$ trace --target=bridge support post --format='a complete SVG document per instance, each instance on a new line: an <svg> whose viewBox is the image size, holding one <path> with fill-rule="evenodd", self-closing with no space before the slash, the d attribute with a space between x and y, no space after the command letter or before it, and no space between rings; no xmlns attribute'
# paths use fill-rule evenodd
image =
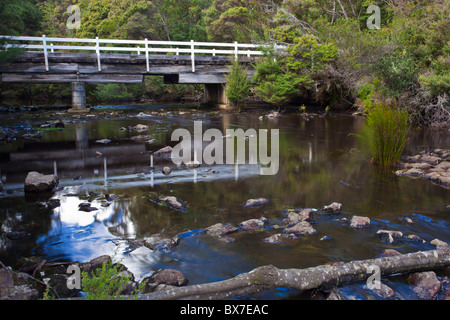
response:
<svg viewBox="0 0 450 320"><path fill-rule="evenodd" d="M67 111L72 112L89 112L89 108L86 107L86 103L85 86L84 82L72 82L72 108Z"/></svg>
<svg viewBox="0 0 450 320"><path fill-rule="evenodd" d="M226 84L205 84L205 103L211 105L217 106L223 108L229 107L228 106L228 100L226 96L225 89Z"/></svg>

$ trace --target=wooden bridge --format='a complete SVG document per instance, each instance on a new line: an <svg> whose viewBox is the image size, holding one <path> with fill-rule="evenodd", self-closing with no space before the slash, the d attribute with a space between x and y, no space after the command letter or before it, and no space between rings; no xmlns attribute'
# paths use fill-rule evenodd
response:
<svg viewBox="0 0 450 320"><path fill-rule="evenodd" d="M216 104L228 104L223 87L226 82L225 76L229 69L231 59L237 59L247 67L249 78L254 72L252 65L263 53L258 45L253 44L231 43L224 43L165 41L103 39L53 38L44 36L40 37L12 36L0 36L8 42L3 46L3 50L7 50L13 47L23 49L24 53L17 57L11 62L0 65L0 71L3 82L44 83L72 83L72 112L87 112L84 83L137 83L142 82L145 75L159 75L164 77L164 82L174 84L205 84L205 102Z"/></svg>

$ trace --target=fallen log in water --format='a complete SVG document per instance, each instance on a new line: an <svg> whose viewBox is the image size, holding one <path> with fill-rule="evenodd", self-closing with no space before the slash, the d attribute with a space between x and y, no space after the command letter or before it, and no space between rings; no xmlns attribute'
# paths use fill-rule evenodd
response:
<svg viewBox="0 0 450 320"><path fill-rule="evenodd" d="M434 270L450 265L450 247L439 248L439 249L365 260L353 261L337 265L324 265L303 269L279 269L271 265L264 266L256 268L251 271L226 280L203 284L171 288L166 290L139 295L137 299L144 300L207 299L224 299L241 295L254 293L278 287L285 287L303 291L318 288L325 288L352 282L366 280L372 276L375 268L380 271L380 276L387 276L395 274Z"/></svg>

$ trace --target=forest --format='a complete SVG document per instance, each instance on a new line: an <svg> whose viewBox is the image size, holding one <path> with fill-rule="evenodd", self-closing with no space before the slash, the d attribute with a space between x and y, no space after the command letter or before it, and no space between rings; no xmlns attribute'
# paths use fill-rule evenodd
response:
<svg viewBox="0 0 450 320"><path fill-rule="evenodd" d="M428 1L424 0L381 0L375 1L359 0L122 0L0 0L0 35L16 35L62 37L122 39L141 39L183 41L245 42L266 45L275 43L287 46L283 52L267 51L267 55L255 66L256 74L250 92L254 100L277 105L315 105L334 110L356 108L360 111L371 106L378 101L394 104L408 111L413 119L424 124L441 124L450 121L450 104L448 96L450 85L450 18L450 3L445 0ZM145 83L137 85L103 84L89 86L88 93L93 101L157 100L166 97L176 100L202 95L202 87L185 85L165 85L158 77L146 77ZM70 99L70 86L1 84L3 101L10 95L31 101L40 95L45 95L45 99ZM67 10L71 4L80 7L81 19L79 29L66 28L71 12ZM379 10L379 25L374 25L374 11L368 10L374 4ZM9 58L2 54L2 61Z"/></svg>

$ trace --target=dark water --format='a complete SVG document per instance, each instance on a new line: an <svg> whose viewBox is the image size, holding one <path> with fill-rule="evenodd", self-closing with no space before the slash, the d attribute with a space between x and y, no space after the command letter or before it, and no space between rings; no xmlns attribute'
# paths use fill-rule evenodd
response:
<svg viewBox="0 0 450 320"><path fill-rule="evenodd" d="M266 264L272 264L280 268L303 268L336 261L375 258L384 248L393 248L403 253L435 248L428 243L435 238L450 243L450 209L450 191L427 180L396 176L392 171L373 166L362 152L354 133L358 133L364 125L364 119L343 115L317 115L307 119L294 112L275 119L259 118L269 110L253 109L237 113L183 109L176 106L163 109L156 107L101 107L92 112L102 117L88 115L75 118L64 113L2 114L2 127L16 125L35 127L50 119L63 119L69 122L60 130L46 130L39 140L22 140L0 145L0 170L4 188L0 198L0 260L11 266L20 256L39 255L50 261L73 260L84 262L106 253L125 264L139 280L160 268L171 268L181 270L192 284L224 279ZM195 170L175 167L170 161L154 159L155 172L150 172L150 153L168 145L174 146L177 142L170 141L173 130L184 127L192 132L194 120L201 120L204 128L217 128L224 132L226 128L279 129L280 167L276 176L261 176L258 165L227 165L201 166ZM264 243L263 239L280 231L271 227L285 218L285 210L291 208L320 208L335 201L343 203L343 212L338 216L321 216L316 219L317 234L290 241L284 245ZM219 222L236 224L244 220L263 216L270 220L264 230L241 232L229 236L236 241L228 243L200 233L201 229ZM27 171L59 174L59 190L43 199L26 196L22 190ZM450 148L450 136L447 131L420 130L415 132L405 152L408 156L414 154L422 148ZM127 239L152 239L156 241L178 235L183 239L173 250L151 250L143 247L133 251ZM428 242L424 244L409 240L387 245L374 235L378 229L400 230L405 234L415 234ZM151 201L151 192L179 197L188 205L188 213L181 213L159 206ZM370 216L372 227L360 230L351 229L338 219L354 215ZM415 298L405 280L400 277L392 277L385 282L396 290L399 298ZM374 298L360 283L342 288L343 295L351 299ZM295 292L279 288L253 298L298 298ZM270 200L269 204L258 208L245 208L241 205L246 199L264 197ZM12 241L6 237L7 231L29 229L31 236ZM61 205L54 209L42 209L36 204L49 198L59 198ZM89 201L100 210L90 212L78 211L78 203ZM108 207L102 207L105 192L120 196ZM148 135L157 142L147 143L131 139L138 135ZM139 133L128 128L138 124L147 124L150 130ZM167 176L160 173L164 165L172 166L172 173ZM106 138L112 141L106 144L95 142ZM414 223L405 222L408 216ZM326 234L330 239L320 240Z"/></svg>

